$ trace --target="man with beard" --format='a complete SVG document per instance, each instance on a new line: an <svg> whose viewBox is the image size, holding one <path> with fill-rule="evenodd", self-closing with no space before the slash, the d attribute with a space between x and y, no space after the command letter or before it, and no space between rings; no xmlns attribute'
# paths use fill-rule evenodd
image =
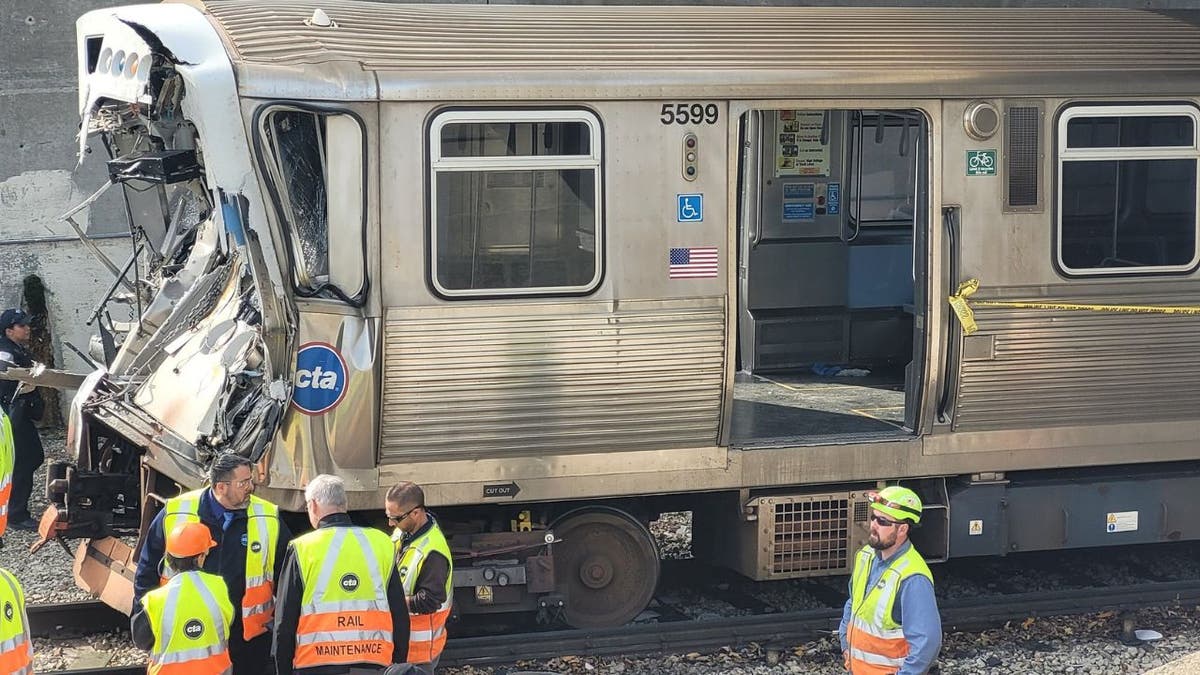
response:
<svg viewBox="0 0 1200 675"><path fill-rule="evenodd" d="M390 525L394 527L393 540L396 546L396 562L406 598L410 617L410 637L407 652L409 670L398 672L434 675L446 642L445 625L453 604L453 557L446 538L433 514L426 508L423 490L414 483L406 481L393 486L385 495L385 511Z"/></svg>
<svg viewBox="0 0 1200 675"><path fill-rule="evenodd" d="M216 544L203 563L202 571L221 576L228 589L229 599L235 610L228 645L234 675L264 675L275 672L271 654L271 629L275 608L274 599L275 583L280 577L286 548L291 539L290 532L279 516L279 507L254 495L253 464L245 457L227 452L214 460L209 471L210 486L172 497L156 516L147 533L135 576L134 607L147 592L165 583L178 571L171 569L165 558L165 535L184 522L200 522L207 526Z"/></svg>
<svg viewBox="0 0 1200 675"><path fill-rule="evenodd" d="M909 541L909 530L919 524L922 512L922 502L912 490L898 486L890 486L872 495L868 545L857 553L850 582L850 598L846 602L839 632L845 667L854 675L918 675L928 672L941 647L941 623L935 600L932 576L926 563Z"/></svg>

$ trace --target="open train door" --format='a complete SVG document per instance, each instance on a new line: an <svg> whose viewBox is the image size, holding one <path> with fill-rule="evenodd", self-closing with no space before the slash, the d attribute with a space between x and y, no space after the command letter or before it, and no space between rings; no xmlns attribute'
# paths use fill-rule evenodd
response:
<svg viewBox="0 0 1200 675"><path fill-rule="evenodd" d="M904 439L916 435L925 391L929 209L929 127L925 113L915 109L796 109L751 109L740 116L738 316L738 344L730 443L736 447L807 445Z"/></svg>

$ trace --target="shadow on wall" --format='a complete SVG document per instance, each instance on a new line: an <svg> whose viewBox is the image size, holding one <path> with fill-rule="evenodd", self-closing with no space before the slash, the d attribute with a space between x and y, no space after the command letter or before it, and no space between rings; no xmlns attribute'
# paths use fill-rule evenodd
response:
<svg viewBox="0 0 1200 675"><path fill-rule="evenodd" d="M54 345L46 298L47 290L41 278L35 274L24 277L22 284L22 308L31 316L31 343L29 348L34 360L43 363L48 368L56 368ZM43 428L61 426L63 422L59 403L60 393L57 389L43 387L38 390L43 399L45 412L39 426Z"/></svg>

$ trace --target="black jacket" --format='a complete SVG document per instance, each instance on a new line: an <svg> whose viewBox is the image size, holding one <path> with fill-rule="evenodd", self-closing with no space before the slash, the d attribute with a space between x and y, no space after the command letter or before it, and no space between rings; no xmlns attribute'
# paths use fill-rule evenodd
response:
<svg viewBox="0 0 1200 675"><path fill-rule="evenodd" d="M273 652L278 675L344 675L352 668L384 670L372 664L336 665L294 669L293 664L296 646L296 636L304 590L303 580L293 547L289 546L282 576L277 587L276 602L275 635ZM410 623L403 588L396 566L392 563L387 582L386 594L392 617L394 651L391 659L393 663L403 663L407 657ZM318 528L341 527L354 525L347 513L326 515L318 524Z"/></svg>
<svg viewBox="0 0 1200 675"><path fill-rule="evenodd" d="M21 422L38 420L42 417L43 406L40 393L35 390L21 395L14 400L14 395L20 385L16 380L0 380L0 405L13 420L14 426ZM35 363L28 351L22 346L0 333L0 370L5 370L9 367L31 368Z"/></svg>
<svg viewBox="0 0 1200 675"><path fill-rule="evenodd" d="M435 612L446 602L446 581L451 572L450 561L437 551L431 551L423 564L414 585L414 592L409 601L410 611L414 614L430 614ZM428 521L414 533L404 535L402 541L404 549L414 540L436 525L437 521L433 513L428 513Z"/></svg>

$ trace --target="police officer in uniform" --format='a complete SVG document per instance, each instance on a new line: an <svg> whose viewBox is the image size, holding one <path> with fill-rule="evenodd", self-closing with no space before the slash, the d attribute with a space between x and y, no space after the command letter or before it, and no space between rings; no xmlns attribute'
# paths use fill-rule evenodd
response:
<svg viewBox="0 0 1200 675"><path fill-rule="evenodd" d="M33 652L25 601L25 596L22 588L14 575L6 569L0 568L0 672L15 675L33 675Z"/></svg>
<svg viewBox="0 0 1200 675"><path fill-rule="evenodd" d="M147 675L222 675L231 669L228 641L234 619L234 611L225 582L221 577L203 571L204 564L210 550L217 545L206 526L199 522L186 522L175 526L166 538L166 555L172 575L167 584L146 593L135 606L131 621L132 638L136 646L151 653Z"/></svg>
<svg viewBox="0 0 1200 675"><path fill-rule="evenodd" d="M846 668L855 675L921 675L930 669L940 649L942 636L940 619L934 595L933 582L928 566L909 540L909 530L920 522L923 504L912 490L898 486L891 486L871 495L871 515L868 544L856 556L850 583L850 597L845 606L839 633Z"/></svg>
<svg viewBox="0 0 1200 675"><path fill-rule="evenodd" d="M15 458L9 507L9 525L16 529L37 530L37 522L32 519L28 504L32 491L34 474L45 458L43 447L35 423L40 420L44 411L44 402L35 388L10 380L0 380L0 404L9 416L15 445ZM32 368L36 363L27 350L31 332L28 315L21 310L9 308L0 313L0 372L11 367Z"/></svg>
<svg viewBox="0 0 1200 675"><path fill-rule="evenodd" d="M207 526L216 545L204 562L203 571L219 575L227 586L229 600L236 610L229 638L229 649L234 675L262 675L271 673L271 625L275 612L275 586L280 574L286 547L291 538L289 530L280 518L278 506L254 495L253 463L238 455L230 453L219 456L210 466L208 487L185 493L170 499L152 522L140 555L134 586L134 604L147 593L165 583L170 575L170 559L164 559L164 535L183 522L200 522Z"/></svg>
<svg viewBox="0 0 1200 675"><path fill-rule="evenodd" d="M393 536L397 551L397 563L403 583L410 615L411 633L408 652L413 672L423 675L433 675L446 641L445 625L452 607L452 554L446 539L433 515L425 507L423 489L411 482L403 482L390 488L385 498L385 509L389 522L395 529Z"/></svg>
<svg viewBox="0 0 1200 675"><path fill-rule="evenodd" d="M280 584L274 648L275 665L279 675L343 675L379 672L405 660L409 629L404 593L393 558L394 546L386 534L375 529L354 526L347 512L347 497L343 480L324 474L315 477L305 488L307 513L314 530L292 540Z"/></svg>

